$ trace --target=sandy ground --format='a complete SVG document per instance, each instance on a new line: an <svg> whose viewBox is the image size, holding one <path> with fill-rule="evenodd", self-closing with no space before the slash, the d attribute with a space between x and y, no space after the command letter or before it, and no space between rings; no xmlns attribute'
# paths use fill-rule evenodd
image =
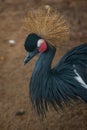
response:
<svg viewBox="0 0 87 130"><path fill-rule="evenodd" d="M14 0L16 1L10 0L0 0L0 130L87 130L87 105L84 103L76 103L70 108L65 108L65 111L63 112L60 111L57 113L52 110L47 114L47 119L44 119L44 121L40 120L36 113L32 110L31 103L29 99L28 85L31 76L35 61L36 61L37 57L34 58L30 63L25 66L23 66L23 60L26 54L23 44L27 34L27 32L23 30L23 26L22 28L24 17L26 17L28 10L34 7L39 7L40 5L49 4L55 6L62 12L66 15L70 23L71 29L71 37L69 43L68 41L68 46L62 46L56 54L53 64L56 64L56 59L57 61L60 57L62 55L72 47L82 43L87 42L87 1L85 0L65 0L67 1L62 0L56 1L58 0L51 1L53 0L40 0L42 1L36 0ZM13 47L7 42L11 39L15 39L16 43ZM17 112L23 111L22 110L26 112L22 115L18 116Z"/></svg>

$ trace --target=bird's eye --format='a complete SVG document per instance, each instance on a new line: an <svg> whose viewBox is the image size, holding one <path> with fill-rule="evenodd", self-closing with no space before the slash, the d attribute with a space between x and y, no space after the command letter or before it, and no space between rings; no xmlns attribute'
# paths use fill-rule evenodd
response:
<svg viewBox="0 0 87 130"><path fill-rule="evenodd" d="M46 41L42 39L39 39L37 43L37 45L39 52L43 52L46 51L47 47Z"/></svg>

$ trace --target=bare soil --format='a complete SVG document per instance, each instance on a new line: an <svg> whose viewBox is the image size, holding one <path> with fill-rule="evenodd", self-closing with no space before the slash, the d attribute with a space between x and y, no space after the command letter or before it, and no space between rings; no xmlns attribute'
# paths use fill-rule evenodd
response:
<svg viewBox="0 0 87 130"><path fill-rule="evenodd" d="M29 83L33 68L37 58L36 56L30 63L25 66L23 66L23 61L26 54L23 44L27 34L28 33L23 30L23 21L26 16L29 9L43 5L48 4L58 8L61 12L65 14L70 24L71 30L71 37L69 43L68 41L68 46L62 46L56 54L53 64L54 65L59 58L72 47L82 43L87 42L87 0L57 0L53 0L55 1L49 0L14 0L0 0L0 130L87 130L87 104L83 103L75 103L72 107L68 108L65 108L65 110L63 113L60 109L57 113L52 110L47 114L47 118L42 121L32 109L31 103L29 99ZM16 40L16 44L12 46L7 42L11 39ZM25 111L24 112L23 116L17 113L21 111Z"/></svg>

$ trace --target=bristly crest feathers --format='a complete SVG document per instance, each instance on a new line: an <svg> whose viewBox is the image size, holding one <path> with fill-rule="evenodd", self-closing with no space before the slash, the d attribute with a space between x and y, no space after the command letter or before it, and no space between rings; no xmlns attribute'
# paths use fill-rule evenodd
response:
<svg viewBox="0 0 87 130"><path fill-rule="evenodd" d="M47 42L55 46L58 46L67 41L69 37L69 28L68 24L66 20L57 10L58 9L54 9L48 5L45 6L41 8L35 9L30 10L28 14L28 16L29 17L25 18L24 26L26 30L27 28L28 33L31 34L29 33L34 33L46 40Z"/></svg>

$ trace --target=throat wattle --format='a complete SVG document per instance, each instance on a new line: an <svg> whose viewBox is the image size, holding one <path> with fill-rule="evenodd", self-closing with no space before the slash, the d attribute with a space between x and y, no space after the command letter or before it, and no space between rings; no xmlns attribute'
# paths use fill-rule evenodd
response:
<svg viewBox="0 0 87 130"><path fill-rule="evenodd" d="M45 41L39 48L39 52L43 52L47 50L47 45Z"/></svg>

